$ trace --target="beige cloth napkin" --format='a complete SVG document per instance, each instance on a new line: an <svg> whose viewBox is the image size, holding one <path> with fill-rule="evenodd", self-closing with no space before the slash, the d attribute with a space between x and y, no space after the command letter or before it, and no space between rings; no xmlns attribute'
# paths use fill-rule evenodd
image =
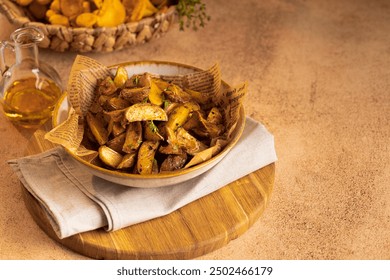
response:
<svg viewBox="0 0 390 280"><path fill-rule="evenodd" d="M202 175L183 183L160 188L133 188L112 183L92 175L85 171L60 147L36 155L7 161L16 173L26 189L39 201L45 210L52 225L59 238L65 238L75 234L104 227L108 231L113 231L128 226L168 214L177 209L197 199L207 195L232 182L277 160L274 144L274 138L263 125L247 117L243 134L234 148L214 167Z"/></svg>

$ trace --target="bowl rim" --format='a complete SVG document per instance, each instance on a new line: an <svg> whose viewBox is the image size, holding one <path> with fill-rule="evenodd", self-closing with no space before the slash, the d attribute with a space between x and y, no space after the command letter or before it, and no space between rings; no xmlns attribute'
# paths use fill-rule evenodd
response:
<svg viewBox="0 0 390 280"><path fill-rule="evenodd" d="M241 103L240 110L240 115L233 132L235 135L219 153L205 161L190 167L173 171L154 174L135 174L106 168L95 165L74 154L67 148L63 147L70 156L80 163L96 171L98 171L111 176L119 177L123 179L143 180L148 179L161 179L177 177L183 175L196 171L225 156L236 144L241 137L245 127L246 120L244 107ZM115 64L107 67L110 69L114 69L120 66L126 66L146 64L167 64L173 66L177 66L198 71L203 71L203 69L193 66L181 63L168 61L148 60L141 60L139 61L132 61ZM57 121L60 107L68 96L66 92L60 97L53 111L52 124L53 128L60 124ZM222 84L229 85L222 80L221 79Z"/></svg>

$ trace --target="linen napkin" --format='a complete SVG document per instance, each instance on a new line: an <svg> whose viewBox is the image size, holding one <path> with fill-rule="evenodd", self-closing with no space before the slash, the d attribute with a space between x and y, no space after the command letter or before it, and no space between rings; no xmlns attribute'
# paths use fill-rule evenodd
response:
<svg viewBox="0 0 390 280"><path fill-rule="evenodd" d="M34 196L43 207L53 228L60 239L68 237L75 234L100 228L110 231L118 230L124 227L166 215L187 204L211 193L232 182L277 160L274 144L274 138L263 125L248 117L242 136L234 148L215 166L204 174L183 183L157 188L135 188L112 183L95 176L80 168L79 164L60 147L39 154L7 161L16 173L26 189Z"/></svg>

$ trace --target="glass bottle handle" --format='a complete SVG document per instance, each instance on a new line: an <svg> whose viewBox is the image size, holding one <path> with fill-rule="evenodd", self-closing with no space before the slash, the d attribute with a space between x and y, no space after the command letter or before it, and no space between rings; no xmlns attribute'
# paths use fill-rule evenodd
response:
<svg viewBox="0 0 390 280"><path fill-rule="evenodd" d="M2 75L9 69L9 65L8 67L5 60L5 50L7 49L11 49L14 53L14 47L10 42L6 41L0 41L0 67L1 75Z"/></svg>

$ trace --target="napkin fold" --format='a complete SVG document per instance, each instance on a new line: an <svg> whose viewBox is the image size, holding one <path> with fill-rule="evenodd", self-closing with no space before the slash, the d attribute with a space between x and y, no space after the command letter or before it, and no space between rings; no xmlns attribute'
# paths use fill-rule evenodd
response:
<svg viewBox="0 0 390 280"><path fill-rule="evenodd" d="M91 174L86 171L60 147L55 148L39 154L7 161L13 169L25 187L38 201L42 205L53 228L60 239L68 237L75 234L100 228L110 231L118 230L124 227L166 215L187 204L209 194L230 183L277 160L274 144L274 138L263 125L248 117L242 136L234 148L215 166L205 173L186 182L159 188L135 188L112 183Z"/></svg>

